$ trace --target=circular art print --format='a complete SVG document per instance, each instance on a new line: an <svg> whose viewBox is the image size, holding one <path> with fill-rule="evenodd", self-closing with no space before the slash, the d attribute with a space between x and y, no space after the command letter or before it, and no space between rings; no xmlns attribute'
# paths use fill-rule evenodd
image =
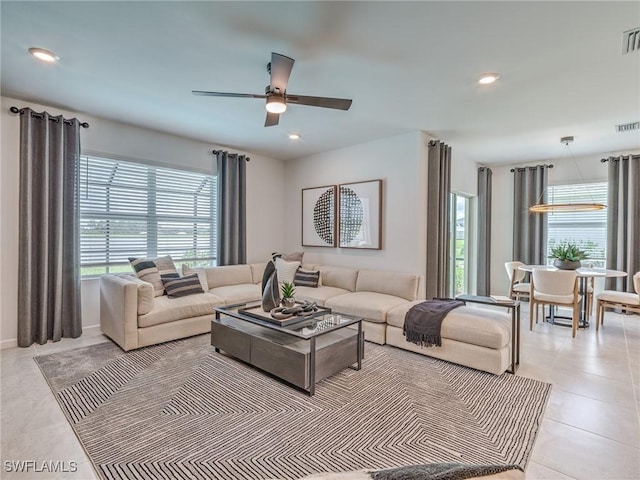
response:
<svg viewBox="0 0 640 480"><path fill-rule="evenodd" d="M364 214L362 202L357 194L353 190L348 187L340 186L340 228L339 232L340 238L340 245L345 245L354 240L359 233L361 229Z"/></svg>
<svg viewBox="0 0 640 480"><path fill-rule="evenodd" d="M334 245L334 190L330 189L321 194L314 206L313 213L313 222L314 228L318 236L325 242L330 245Z"/></svg>

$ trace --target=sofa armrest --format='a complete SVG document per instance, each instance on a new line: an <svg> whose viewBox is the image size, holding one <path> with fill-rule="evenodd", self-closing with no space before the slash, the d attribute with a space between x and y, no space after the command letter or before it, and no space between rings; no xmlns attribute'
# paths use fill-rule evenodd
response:
<svg viewBox="0 0 640 480"><path fill-rule="evenodd" d="M130 277L110 275L102 275L100 279L100 297L101 331L126 351L138 348L138 293L139 283Z"/></svg>

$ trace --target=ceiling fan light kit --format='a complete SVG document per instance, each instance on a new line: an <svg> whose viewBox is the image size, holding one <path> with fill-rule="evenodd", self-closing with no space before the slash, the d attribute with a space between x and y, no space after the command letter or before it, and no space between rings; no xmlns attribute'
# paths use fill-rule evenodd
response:
<svg viewBox="0 0 640 480"><path fill-rule="evenodd" d="M278 114L284 113L287 109L287 105L285 99L281 96L274 94L267 96L266 105L266 110L271 113Z"/></svg>
<svg viewBox="0 0 640 480"><path fill-rule="evenodd" d="M348 99L295 95L286 93L286 88L295 60L272 51L271 62L266 66L271 78L270 84L266 87L264 95L201 91L192 91L194 95L240 98L255 98L266 99L266 107L267 113L264 126L267 127L277 125L279 121L279 116L287 110L287 103L342 110L349 110L353 100Z"/></svg>

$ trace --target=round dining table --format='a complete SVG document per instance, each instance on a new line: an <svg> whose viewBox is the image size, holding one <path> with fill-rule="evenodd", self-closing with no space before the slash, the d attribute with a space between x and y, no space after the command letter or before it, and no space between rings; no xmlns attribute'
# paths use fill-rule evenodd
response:
<svg viewBox="0 0 640 480"><path fill-rule="evenodd" d="M602 277L607 278L622 277L627 276L627 272L616 270L601 268L581 267L575 270L578 276L579 282L579 291L581 292L580 309L580 313L579 328L588 328L589 324L588 309L585 292L587 292L587 282L589 278ZM549 265L521 265L517 269L527 272L531 272L535 269L542 269L552 271L558 270L557 267ZM549 317L554 324L554 318L565 318L553 315L553 309L551 308ZM564 326L569 326L571 324L557 323Z"/></svg>

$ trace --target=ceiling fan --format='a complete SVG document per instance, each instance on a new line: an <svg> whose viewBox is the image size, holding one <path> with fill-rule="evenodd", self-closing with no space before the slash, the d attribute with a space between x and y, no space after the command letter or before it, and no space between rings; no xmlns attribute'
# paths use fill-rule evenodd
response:
<svg viewBox="0 0 640 480"><path fill-rule="evenodd" d="M271 78L270 83L265 89L265 95L200 91L192 91L194 95L225 97L266 99L266 107L267 113L264 127L278 125L280 114L287 110L287 103L343 110L349 110L352 103L352 99L346 99L296 95L287 93L286 88L295 60L286 56L272 52L271 62L266 66Z"/></svg>

